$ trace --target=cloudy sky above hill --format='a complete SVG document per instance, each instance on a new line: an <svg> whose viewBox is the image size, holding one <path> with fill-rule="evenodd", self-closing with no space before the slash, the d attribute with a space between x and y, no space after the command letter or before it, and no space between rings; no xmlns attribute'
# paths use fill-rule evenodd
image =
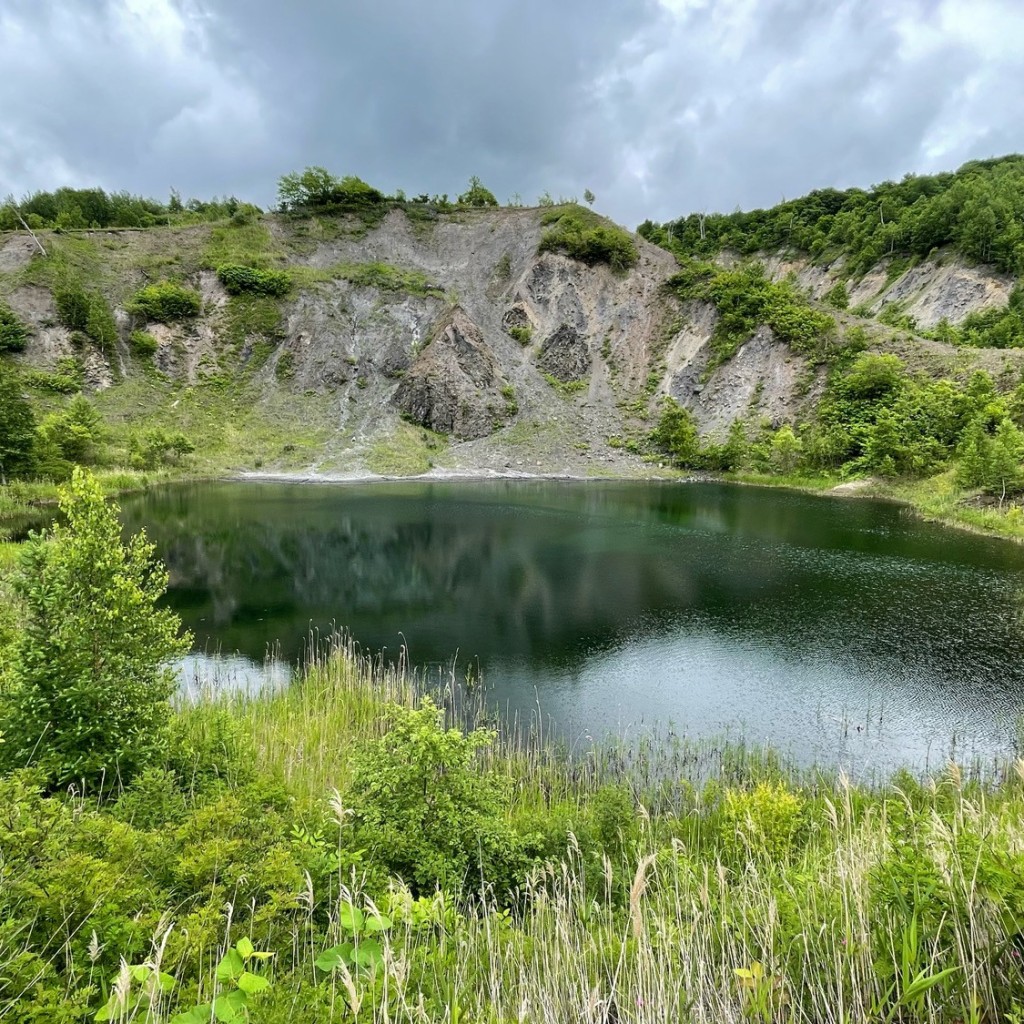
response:
<svg viewBox="0 0 1024 1024"><path fill-rule="evenodd" d="M0 0L0 195L68 184L123 189L164 198L172 185L187 196L230 194L270 206L279 174L314 163L361 176L387 191L458 193L475 173L504 201L517 192L529 204L545 189L557 198L594 190L600 210L631 226L648 216L661 221L688 211L759 207L824 186L867 185L907 173L953 169L968 159L1024 150L1024 6L1017 0L458 0L89 0Z"/></svg>

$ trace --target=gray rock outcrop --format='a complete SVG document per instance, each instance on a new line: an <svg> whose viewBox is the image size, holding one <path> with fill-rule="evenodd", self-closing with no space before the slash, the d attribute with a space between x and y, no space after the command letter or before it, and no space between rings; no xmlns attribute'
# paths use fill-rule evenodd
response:
<svg viewBox="0 0 1024 1024"><path fill-rule="evenodd" d="M400 411L410 419L437 432L468 440L487 436L507 421L506 403L502 391L506 384L494 355L476 324L461 309L456 308L439 327L433 339L418 355L396 390L393 401Z"/></svg>

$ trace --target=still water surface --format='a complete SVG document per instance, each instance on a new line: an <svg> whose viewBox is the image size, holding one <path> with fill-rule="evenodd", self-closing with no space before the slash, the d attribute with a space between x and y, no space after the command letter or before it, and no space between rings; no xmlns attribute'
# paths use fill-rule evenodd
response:
<svg viewBox="0 0 1024 1024"><path fill-rule="evenodd" d="M169 601L195 635L197 651L230 654L239 679L248 679L273 643L287 662L299 658L310 626L346 628L365 649L398 652L404 642L413 663L481 673L495 704L513 713L540 709L569 737L635 734L668 723L690 736L723 735L770 743L806 762L844 763L857 772L941 763L949 756L988 759L1011 748L1024 707L1024 548L916 521L898 506L718 484L481 481L331 485L240 483L181 485L123 500L127 527L145 526L171 571Z"/></svg>

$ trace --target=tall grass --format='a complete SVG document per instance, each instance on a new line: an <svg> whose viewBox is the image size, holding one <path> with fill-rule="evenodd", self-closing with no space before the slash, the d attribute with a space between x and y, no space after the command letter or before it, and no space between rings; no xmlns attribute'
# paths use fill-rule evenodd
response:
<svg viewBox="0 0 1024 1024"><path fill-rule="evenodd" d="M1024 761L1006 765L1004 777L980 781L953 764L935 777L858 787L843 776L797 771L767 753L667 737L636 748L602 747L567 752L537 722L503 721L477 768L506 780L506 816L523 827L562 831L559 852L536 863L510 895L468 878L460 890L413 895L398 878L382 885L369 863L342 859L326 876L300 872L291 890L277 890L263 906L225 890L216 927L198 953L185 954L205 918L189 912L200 893L180 892L176 906L163 907L148 962L180 979L173 991L136 1004L140 983L122 970L123 1021L162 1023L216 992L215 961L243 935L276 955L264 970L272 988L253 997L250 1020L265 1022L552 1022L808 1022L1013 1022L1024 1004L1020 949L1024 941ZM330 856L332 819L343 836L351 823L345 797L351 752L388 728L382 710L388 700L410 707L431 692L453 725L490 722L482 696L451 678L432 680L360 652L348 639L311 643L305 666L287 689L208 696L189 713L201 720L227 714L251 739L257 777L280 782L301 823L318 808L316 836L290 840ZM225 804L197 809L206 840L185 858L226 858L237 893L264 865L232 861L240 839L216 832ZM49 958L45 970L60 975L73 935L45 938L0 932L0 977L41 947ZM329 946L380 943L375 967L320 970L313 963ZM35 876L19 877L7 864L0 874L0 901L33 898ZM382 932L354 937L348 924L352 905L388 916ZM101 835L83 803L77 810L91 856ZM81 1005L83 977L67 970L65 1000ZM628 790L626 813L607 818L609 791ZM123 843L164 842L163 837L124 833ZM131 845L117 854L119 869L130 876ZM279 874L288 838L267 870ZM99 923L96 944L115 941ZM265 827L286 828L275 810ZM93 926L87 917L75 925L82 936Z"/></svg>

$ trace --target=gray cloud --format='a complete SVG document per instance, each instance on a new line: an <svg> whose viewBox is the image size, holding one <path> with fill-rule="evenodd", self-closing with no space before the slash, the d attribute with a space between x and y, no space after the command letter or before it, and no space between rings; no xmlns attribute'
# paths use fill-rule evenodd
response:
<svg viewBox="0 0 1024 1024"><path fill-rule="evenodd" d="M690 210L764 206L822 185L867 185L884 178L954 167L968 158L1024 149L1021 82L1024 58L1014 41L1024 37L1024 14L1012 0L904 0L884 5L863 0L679 0L439 0L430 5L403 0L313 0L292 6L266 0L5 0L0 10L0 45L7 64L0 85L0 193L92 183L164 196L171 185L196 196L231 193L269 205L277 175L313 163L362 176L383 188L456 193L475 172L501 197L598 193L598 207L630 225L648 216L663 220Z"/></svg>

